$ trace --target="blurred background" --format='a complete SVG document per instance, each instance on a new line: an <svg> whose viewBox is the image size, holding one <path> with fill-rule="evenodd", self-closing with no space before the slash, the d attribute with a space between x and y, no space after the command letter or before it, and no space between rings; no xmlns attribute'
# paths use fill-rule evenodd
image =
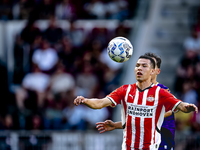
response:
<svg viewBox="0 0 200 150"><path fill-rule="evenodd" d="M74 99L78 94L90 98L95 97L102 98L123 84L135 83L134 67L138 57L146 52L153 52L162 57L161 73L158 77L159 82L169 87L174 95L185 102L193 103L200 107L200 0L195 0L74 0L0 0L0 91L1 95L0 102L0 150L7 150L111 150L121 150L122 131L117 130L99 135L94 123L108 119L120 122L120 106L115 108L106 108L99 110L93 110L81 105L76 108L73 104ZM195 150L200 149L200 114L184 114L180 112L175 115L176 119L176 150ZM106 49L108 42L116 36L124 36L130 40L134 48L134 53L130 60L122 64L113 62L107 54Z"/></svg>

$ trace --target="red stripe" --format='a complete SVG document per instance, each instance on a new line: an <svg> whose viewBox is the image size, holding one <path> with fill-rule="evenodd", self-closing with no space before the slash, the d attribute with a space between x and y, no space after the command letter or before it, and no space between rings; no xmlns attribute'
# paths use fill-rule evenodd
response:
<svg viewBox="0 0 200 150"><path fill-rule="evenodd" d="M135 135L135 139L134 148L139 148L140 138L140 118L139 117L135 117L135 124L138 126L135 126L135 131L136 131Z"/></svg>
<svg viewBox="0 0 200 150"><path fill-rule="evenodd" d="M145 128L144 133L144 140L143 144L146 146L143 148L149 148L150 144L151 146L152 126L152 118L145 118L144 122L144 126L148 126L148 128ZM153 87L148 91L146 105L151 106L153 106L155 101L155 96L156 90L157 88L155 87L157 86ZM155 141L155 131L154 133L154 143Z"/></svg>
<svg viewBox="0 0 200 150"><path fill-rule="evenodd" d="M152 119L150 118L145 118L144 121L144 126L148 126L148 128L145 128L144 133L144 142L142 143L146 146L144 148L146 149L147 147L148 149L151 144L151 140L152 128Z"/></svg>
<svg viewBox="0 0 200 150"><path fill-rule="evenodd" d="M139 97L137 105L138 103L138 105L142 105L143 96L144 92L139 92Z"/></svg>
<svg viewBox="0 0 200 150"><path fill-rule="evenodd" d="M132 136L132 132L127 132L126 140L127 150L129 150L130 146L131 148ZM127 130L128 131L132 131L132 117L128 115L127 124L126 128L127 127L126 131Z"/></svg>

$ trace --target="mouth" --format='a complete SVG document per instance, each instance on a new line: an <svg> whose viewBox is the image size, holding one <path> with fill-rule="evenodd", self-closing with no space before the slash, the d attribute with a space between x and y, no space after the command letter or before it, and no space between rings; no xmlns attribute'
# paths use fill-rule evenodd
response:
<svg viewBox="0 0 200 150"><path fill-rule="evenodd" d="M137 76L142 76L143 74L141 72L137 72Z"/></svg>

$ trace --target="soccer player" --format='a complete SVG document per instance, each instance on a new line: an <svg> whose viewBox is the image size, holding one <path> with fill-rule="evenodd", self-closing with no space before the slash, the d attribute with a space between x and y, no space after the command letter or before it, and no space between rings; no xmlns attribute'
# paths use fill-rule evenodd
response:
<svg viewBox="0 0 200 150"><path fill-rule="evenodd" d="M121 104L121 100L124 108L125 116L125 128L123 133L123 137L122 150L131 150L136 149L149 150L153 150L158 149L158 144L156 139L160 138L160 134L157 135L156 128L160 129L164 119L165 112L170 110L174 111L176 109L186 113L192 112L193 111L198 112L198 108L193 104L189 104L175 98L172 94L158 86L154 85L151 81L151 77L155 71L155 61L150 57L142 55L144 56L140 56L135 66L135 74L137 82L133 84L124 85L118 88L114 91L110 93L107 97L101 99L93 98L89 99L82 96L77 96L74 101L75 105L85 104L87 106L94 109L100 109L104 107Z"/></svg>
<svg viewBox="0 0 200 150"><path fill-rule="evenodd" d="M174 135L175 137L175 122L174 113L171 111L169 111L165 113L165 116L164 121L160 130L157 129L160 134L161 132L161 142L159 146L159 150L173 150L175 146ZM106 120L105 122L100 122L96 123L97 127L101 134L102 133L107 131L111 131L115 129L123 129L124 123L122 126L122 122L114 122L110 120ZM156 64L155 69L155 73L152 75L151 80L155 85L160 86L160 87L169 91L169 88L157 82L157 76L160 72L161 60L162 59L155 54L153 53L145 53L146 56L148 56L152 57L155 61Z"/></svg>

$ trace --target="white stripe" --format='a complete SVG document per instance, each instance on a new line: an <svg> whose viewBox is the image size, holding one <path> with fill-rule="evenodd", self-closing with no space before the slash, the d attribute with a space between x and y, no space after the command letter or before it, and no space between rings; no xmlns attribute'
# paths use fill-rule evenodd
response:
<svg viewBox="0 0 200 150"><path fill-rule="evenodd" d="M165 110L165 107L163 106L158 120L157 127L160 131L164 118ZM158 134L156 130L155 144L156 143L158 145L160 145L161 141L161 135L159 132Z"/></svg>
<svg viewBox="0 0 200 150"><path fill-rule="evenodd" d="M127 121L127 116L125 119L125 111L122 100L121 102L121 115L122 125L124 125ZM122 150L126 150L126 139L127 135L127 131L126 127L123 131L123 137ZM129 85L127 89L127 91L125 97L125 103L127 103L128 95L130 91L131 87L131 85ZM126 118L126 122L125 120Z"/></svg>
<svg viewBox="0 0 200 150"><path fill-rule="evenodd" d="M125 111L124 106L122 100L121 103L121 114L122 126L124 126L126 122L125 119Z"/></svg>
<svg viewBox="0 0 200 150"><path fill-rule="evenodd" d="M142 149L143 148L144 136L144 117L141 117L140 120L140 138L139 149ZM143 96L142 105L145 106L146 106L147 95L149 90L145 90Z"/></svg>
<svg viewBox="0 0 200 150"><path fill-rule="evenodd" d="M130 84L127 89L127 90L125 98L125 102L127 103L128 95L130 91L131 87Z"/></svg>
<svg viewBox="0 0 200 150"><path fill-rule="evenodd" d="M108 96L107 98L110 100L111 100L111 101L116 107L117 103L113 100L115 99L112 99L112 98Z"/></svg>
<svg viewBox="0 0 200 150"><path fill-rule="evenodd" d="M135 139L135 132L136 134L135 127L135 117L132 117L132 140L131 147L134 147ZM136 92L133 104L137 105L139 96L139 92L137 88L136 91Z"/></svg>
<svg viewBox="0 0 200 150"><path fill-rule="evenodd" d="M166 111L164 106L163 106L158 120L157 126L160 131L164 118L165 111Z"/></svg>
<svg viewBox="0 0 200 150"><path fill-rule="evenodd" d="M173 113L174 111L179 104L182 102L180 101L176 103L172 109Z"/></svg>
<svg viewBox="0 0 200 150"><path fill-rule="evenodd" d="M151 145L155 144L154 143L153 139L154 139L155 125L155 116L157 108L156 107L155 112L153 115L152 120L152 134L151 138L152 136L151 141ZM159 98L159 93L160 89L159 85L156 90L155 96L155 100L154 105L155 106L157 107Z"/></svg>

